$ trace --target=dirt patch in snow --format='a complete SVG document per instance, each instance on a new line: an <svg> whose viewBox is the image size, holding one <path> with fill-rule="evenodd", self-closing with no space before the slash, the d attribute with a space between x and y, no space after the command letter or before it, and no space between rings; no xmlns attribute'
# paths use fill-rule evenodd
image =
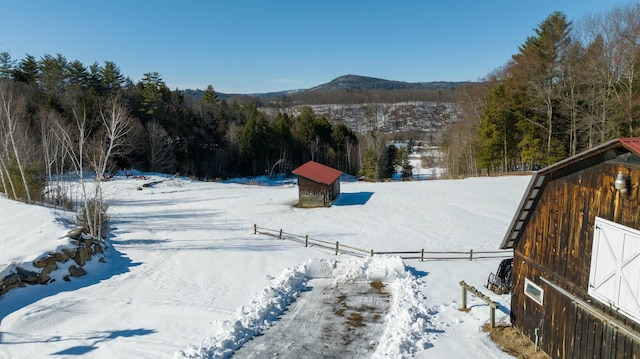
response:
<svg viewBox="0 0 640 359"><path fill-rule="evenodd" d="M272 358L276 357L297 358L321 358L334 357L367 358L374 352L379 339L384 330L384 318L389 309L391 299L382 282L357 282L336 284L332 280L322 279L313 279L308 282L309 289L298 298L272 327L252 339L235 352L234 358Z"/></svg>

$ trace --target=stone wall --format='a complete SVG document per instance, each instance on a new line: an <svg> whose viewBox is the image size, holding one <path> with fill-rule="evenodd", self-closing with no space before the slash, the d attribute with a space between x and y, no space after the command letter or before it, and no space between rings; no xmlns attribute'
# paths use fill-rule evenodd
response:
<svg viewBox="0 0 640 359"><path fill-rule="evenodd" d="M68 273L63 276L63 280L70 281L72 277L79 277L88 274L82 266L94 256L100 256L99 262L104 262L104 257L101 256L106 248L105 244L102 240L87 239L80 230L72 230L67 236L71 239L72 247L63 249L59 251L54 251L43 257L37 259L32 262L33 267L37 268L37 271L25 269L17 265L14 272L0 279L0 296L12 289L18 287L23 287L27 285L46 284L54 281L50 275L53 271L58 269L58 263L65 263L70 260L76 262L68 267Z"/></svg>

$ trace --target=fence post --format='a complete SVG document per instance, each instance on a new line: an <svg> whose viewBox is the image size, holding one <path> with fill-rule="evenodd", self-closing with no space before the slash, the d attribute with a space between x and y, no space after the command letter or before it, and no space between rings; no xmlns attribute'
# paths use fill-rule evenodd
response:
<svg viewBox="0 0 640 359"><path fill-rule="evenodd" d="M468 311L467 304L467 291L471 292L477 297L482 300L489 305L490 309L490 313L489 314L490 318L490 322L491 328L495 328L495 312L496 308L500 305L497 302L493 301L487 296L478 291L475 287L470 286L463 281L458 282L462 288L462 298L461 311Z"/></svg>
<svg viewBox="0 0 640 359"><path fill-rule="evenodd" d="M257 226L258 225L254 224L254 235L257 234Z"/></svg>
<svg viewBox="0 0 640 359"><path fill-rule="evenodd" d="M424 249L422 249L421 252L421 262L425 261L424 260Z"/></svg>
<svg viewBox="0 0 640 359"><path fill-rule="evenodd" d="M473 259L473 249L471 249L470 252L470 259L468 260L472 261Z"/></svg>
<svg viewBox="0 0 640 359"><path fill-rule="evenodd" d="M371 250L371 257L375 256L374 255L374 252L372 248Z"/></svg>
<svg viewBox="0 0 640 359"><path fill-rule="evenodd" d="M281 228L279 234L279 239L282 239L282 235L283 231Z"/></svg>
<svg viewBox="0 0 640 359"><path fill-rule="evenodd" d="M308 247L308 235L305 235L305 247Z"/></svg>
<svg viewBox="0 0 640 359"><path fill-rule="evenodd" d="M337 256L339 252L339 243L340 242L336 241L336 248L335 255Z"/></svg>
<svg viewBox="0 0 640 359"><path fill-rule="evenodd" d="M491 303L493 304L490 304L490 324L491 328L495 328L495 311L496 307L495 303Z"/></svg>
<svg viewBox="0 0 640 359"><path fill-rule="evenodd" d="M460 282L460 283L462 290L462 310L466 310L467 308L467 293L465 284L467 284L463 281Z"/></svg>

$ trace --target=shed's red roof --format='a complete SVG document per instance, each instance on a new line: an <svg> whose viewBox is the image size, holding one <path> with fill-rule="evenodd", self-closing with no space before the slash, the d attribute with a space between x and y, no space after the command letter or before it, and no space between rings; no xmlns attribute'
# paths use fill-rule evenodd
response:
<svg viewBox="0 0 640 359"><path fill-rule="evenodd" d="M619 141L626 147L630 150L638 154L640 154L640 138L620 138Z"/></svg>
<svg viewBox="0 0 640 359"><path fill-rule="evenodd" d="M292 171L296 175L304 177L320 183L330 185L338 179L342 173L342 172L331 167L326 166L313 161L310 161Z"/></svg>

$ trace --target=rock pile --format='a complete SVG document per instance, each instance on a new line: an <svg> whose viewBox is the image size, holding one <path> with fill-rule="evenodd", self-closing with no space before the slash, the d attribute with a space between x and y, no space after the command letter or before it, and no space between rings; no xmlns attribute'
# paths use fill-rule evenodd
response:
<svg viewBox="0 0 640 359"><path fill-rule="evenodd" d="M68 267L68 273L62 277L66 281L70 281L72 277L80 277L88 274L82 266L94 256L103 254L106 247L103 241L94 239L84 235L79 228L68 233L67 237L71 238L71 247L61 249L60 251L52 251L47 255L32 262L33 267L40 269L36 271L30 270L17 266L14 272L0 279L0 296L12 289L18 287L23 287L28 284L46 284L56 280L51 278L50 274L58 268L58 263L65 263L69 260L73 260L75 264ZM99 262L104 262L104 257L100 256Z"/></svg>

